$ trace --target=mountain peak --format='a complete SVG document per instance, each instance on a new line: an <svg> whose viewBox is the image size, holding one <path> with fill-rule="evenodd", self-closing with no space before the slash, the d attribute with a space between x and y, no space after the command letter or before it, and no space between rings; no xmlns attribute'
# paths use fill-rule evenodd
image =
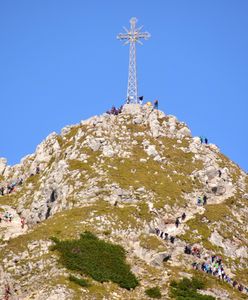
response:
<svg viewBox="0 0 248 300"><path fill-rule="evenodd" d="M35 153L24 157L18 165L8 166L5 159L0 159L0 169L3 191L0 201L1 210L11 212L13 218L12 222L0 222L2 243L0 289L4 295L7 282L11 289L11 293L19 299L96 299L100 293L99 299L146 299L144 292L147 285L158 285L166 298L169 292L169 283L176 277L191 277L194 272L203 277L202 271L193 271L191 265L195 261L199 264L200 258L183 253L185 246L190 245L200 248L202 258L217 254L222 256L228 274L243 285L247 284L246 269L248 260L247 215L247 206L248 184L247 174L221 153L217 146L197 137L192 137L190 129L184 122L179 122L175 116L169 115L148 105L126 104L121 109L108 112L62 129L60 135L53 132L37 147ZM140 280L140 285L130 292L108 282L101 285L91 278L93 287L84 289L72 284L67 279L70 272L61 265L56 254L50 251L51 235L61 240L77 238L83 231L90 231L100 238L122 246L129 254L127 259L133 272ZM224 296L241 300L243 293L231 289L228 283L221 283L213 276L204 274L208 293L225 300ZM213 287L213 282L220 288L219 294ZM21 217L25 222L25 226L20 227Z"/></svg>

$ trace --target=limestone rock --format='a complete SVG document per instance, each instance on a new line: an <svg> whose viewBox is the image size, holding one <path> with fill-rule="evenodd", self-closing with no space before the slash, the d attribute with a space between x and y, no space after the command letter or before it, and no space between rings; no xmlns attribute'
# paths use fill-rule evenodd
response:
<svg viewBox="0 0 248 300"><path fill-rule="evenodd" d="M145 149L146 153L150 156L154 157L158 155L158 153L156 149L155 145L150 145L146 148L148 149Z"/></svg>
<svg viewBox="0 0 248 300"><path fill-rule="evenodd" d="M190 129L187 127L182 127L182 128L178 130L178 133L182 135L182 136L191 137L192 136L191 133Z"/></svg>
<svg viewBox="0 0 248 300"><path fill-rule="evenodd" d="M7 159L5 158L0 158L0 175L3 174L4 171L7 165Z"/></svg>
<svg viewBox="0 0 248 300"><path fill-rule="evenodd" d="M97 151L99 150L101 146L101 142L97 139L94 139L92 138L88 140L88 145L93 151Z"/></svg>

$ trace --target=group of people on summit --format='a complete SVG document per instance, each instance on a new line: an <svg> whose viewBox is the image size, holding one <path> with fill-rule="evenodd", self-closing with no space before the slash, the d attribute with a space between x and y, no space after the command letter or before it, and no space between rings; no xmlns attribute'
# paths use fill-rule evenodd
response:
<svg viewBox="0 0 248 300"><path fill-rule="evenodd" d="M110 110L106 111L107 114L117 115L121 113L123 108L123 104L120 108L115 108L117 107L113 106L112 107ZM153 103L149 101L144 104L148 107L152 107L152 110L155 109L157 110L158 108L158 100L154 100L154 102ZM143 105L143 96L137 98L140 100L138 102L138 104ZM128 104L130 104L131 99L130 101L129 97L126 102Z"/></svg>

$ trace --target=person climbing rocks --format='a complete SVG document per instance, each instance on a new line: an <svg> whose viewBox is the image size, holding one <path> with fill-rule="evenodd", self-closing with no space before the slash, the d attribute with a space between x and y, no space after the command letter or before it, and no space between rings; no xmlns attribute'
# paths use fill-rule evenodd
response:
<svg viewBox="0 0 248 300"><path fill-rule="evenodd" d="M22 217L21 220L21 228L24 229L25 221L24 217Z"/></svg>
<svg viewBox="0 0 248 300"><path fill-rule="evenodd" d="M164 240L168 240L168 233L164 233Z"/></svg>
<svg viewBox="0 0 248 300"><path fill-rule="evenodd" d="M205 194L203 197L203 205L206 205L207 201L207 196Z"/></svg>
<svg viewBox="0 0 248 300"><path fill-rule="evenodd" d="M186 216L185 212L184 212L181 217L181 218L183 222L186 218Z"/></svg>
<svg viewBox="0 0 248 300"><path fill-rule="evenodd" d="M178 228L180 224L179 218L177 217L175 222L176 228Z"/></svg>
<svg viewBox="0 0 248 300"><path fill-rule="evenodd" d="M40 167L38 165L36 168L36 174L40 174Z"/></svg>
<svg viewBox="0 0 248 300"><path fill-rule="evenodd" d="M10 288L9 284L5 284L5 289L4 300L9 300L10 299L11 291L10 293Z"/></svg>
<svg viewBox="0 0 248 300"><path fill-rule="evenodd" d="M159 235L160 231L159 228L155 228L155 231L156 235Z"/></svg>
<svg viewBox="0 0 248 300"><path fill-rule="evenodd" d="M1 195L4 196L4 187L1 187L0 190Z"/></svg>
<svg viewBox="0 0 248 300"><path fill-rule="evenodd" d="M186 244L184 251L185 254L190 254L188 255L192 254L191 246L187 245Z"/></svg>
<svg viewBox="0 0 248 300"><path fill-rule="evenodd" d="M7 212L9 211L5 212L4 217L5 221L8 221L9 217L9 212Z"/></svg>
<svg viewBox="0 0 248 300"><path fill-rule="evenodd" d="M9 218L9 222L11 222L13 217L11 213L9 213L8 220Z"/></svg>
<svg viewBox="0 0 248 300"><path fill-rule="evenodd" d="M170 242L173 244L174 244L175 238L176 237L171 236L170 238Z"/></svg>
<svg viewBox="0 0 248 300"><path fill-rule="evenodd" d="M218 174L219 178L223 175L222 174L221 170L218 170Z"/></svg>

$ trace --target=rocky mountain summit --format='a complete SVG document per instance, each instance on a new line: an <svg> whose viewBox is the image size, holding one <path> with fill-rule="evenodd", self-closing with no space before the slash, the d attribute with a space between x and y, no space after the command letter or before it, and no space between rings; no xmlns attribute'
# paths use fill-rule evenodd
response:
<svg viewBox="0 0 248 300"><path fill-rule="evenodd" d="M192 137L191 132L185 123L178 121L176 117L144 105L126 104L118 115L108 114L93 117L78 124L63 128L60 134L52 133L39 145L34 153L23 158L19 164L10 167L4 158L0 159L0 186L4 187L3 194L0 198L0 211L2 215L0 226L1 247L0 256L0 299L34 299L38 300L89 299L150 299L145 291L148 287L159 286L163 299L172 299L169 291L172 280L185 277L190 278L195 274L201 276L207 285L203 293L211 295L217 299L246 299L248 294L213 276L192 268L192 263L201 262L202 257L214 255L221 256L226 271L230 277L244 286L248 286L248 206L248 175L234 163L222 154L216 145L202 143L199 137ZM127 261L140 284L134 289L127 290L110 281L100 283L90 278L91 283L90 287L82 287L67 279L71 272L59 260L59 254L51 249L53 237L63 240L78 238L85 230L94 233L98 238L121 246L125 249ZM184 249L187 244L200 249L201 257L185 254ZM11 213L12 218L11 222L3 218L6 212ZM205 205L196 199L205 196ZM11 192L5 187L12 184ZM26 223L21 227L21 217Z"/></svg>

